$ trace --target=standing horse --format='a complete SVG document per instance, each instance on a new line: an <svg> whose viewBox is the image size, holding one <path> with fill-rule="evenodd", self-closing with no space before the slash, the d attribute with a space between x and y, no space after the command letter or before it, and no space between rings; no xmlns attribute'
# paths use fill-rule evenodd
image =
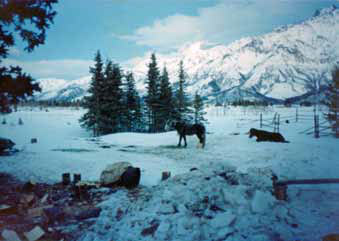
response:
<svg viewBox="0 0 339 241"><path fill-rule="evenodd" d="M183 146L187 147L186 135L197 135L198 138L202 146L202 148L204 148L206 140L206 130L203 124L193 124L193 125L182 122L174 122L173 124L172 122L172 127L176 130L179 136L179 139L178 148L179 146L180 148L182 139L184 139L185 145Z"/></svg>

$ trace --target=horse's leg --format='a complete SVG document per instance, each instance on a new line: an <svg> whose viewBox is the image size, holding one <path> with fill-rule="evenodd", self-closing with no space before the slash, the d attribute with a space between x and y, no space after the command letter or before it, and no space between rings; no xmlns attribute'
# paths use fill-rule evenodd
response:
<svg viewBox="0 0 339 241"><path fill-rule="evenodd" d="M202 149L204 147L205 143L204 138L204 134L198 133L197 132L197 136L201 145L202 145Z"/></svg>
<svg viewBox="0 0 339 241"><path fill-rule="evenodd" d="M183 135L184 141L185 143L185 147L187 147L186 136L187 135Z"/></svg>

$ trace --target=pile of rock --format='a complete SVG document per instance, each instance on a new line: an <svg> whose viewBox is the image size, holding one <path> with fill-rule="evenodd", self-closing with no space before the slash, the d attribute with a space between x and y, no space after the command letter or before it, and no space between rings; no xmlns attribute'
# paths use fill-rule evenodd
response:
<svg viewBox="0 0 339 241"><path fill-rule="evenodd" d="M0 239L17 241L24 240L34 241L39 240L75 240L82 234L83 230L92 225L100 214L101 210L97 205L122 186L129 188L135 187L139 184L140 178L140 169L132 167L130 163L118 163L108 166L101 174L100 182L86 182L77 180L77 182L62 182L51 185L42 183L35 183L31 181L24 183L7 174L0 174ZM74 175L74 177L79 177L79 175ZM65 177L70 175L62 175Z"/></svg>
<svg viewBox="0 0 339 241"><path fill-rule="evenodd" d="M94 193L90 192L86 199L77 199L73 191L73 187L60 184L55 184L51 185L31 182L23 183L10 176L5 174L1 174L0 190L1 194L0 201L0 233L3 239L8 240L28 240L33 241L43 239L57 240L66 239L72 239L80 234L80 230L87 226L91 225L91 218L99 216L101 209L94 206L102 201L104 196L112 192L112 190L101 189ZM64 232L63 227L73 223L77 224L78 233Z"/></svg>

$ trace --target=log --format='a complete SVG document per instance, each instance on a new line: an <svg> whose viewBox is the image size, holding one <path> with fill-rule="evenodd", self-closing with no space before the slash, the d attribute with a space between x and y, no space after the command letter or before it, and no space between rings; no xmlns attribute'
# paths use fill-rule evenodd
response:
<svg viewBox="0 0 339 241"><path fill-rule="evenodd" d="M171 176L171 172L167 171L163 171L165 172L162 172L162 180L161 178L162 181L166 180Z"/></svg>
<svg viewBox="0 0 339 241"><path fill-rule="evenodd" d="M139 185L141 173L140 170L140 168L130 167L128 167L126 171L122 174L120 182L121 182L121 185L129 189L131 189L136 187Z"/></svg>
<svg viewBox="0 0 339 241"><path fill-rule="evenodd" d="M69 185L71 181L70 174L71 173L66 173L62 174L62 184L65 185Z"/></svg>
<svg viewBox="0 0 339 241"><path fill-rule="evenodd" d="M28 193L32 192L34 188L36 185L36 183L34 181L30 180L24 184L21 191L24 192Z"/></svg>
<svg viewBox="0 0 339 241"><path fill-rule="evenodd" d="M287 195L287 185L278 185L274 186L274 195L278 201L279 200L287 201L288 196Z"/></svg>
<svg viewBox="0 0 339 241"><path fill-rule="evenodd" d="M37 143L37 138L31 138L31 142L32 144Z"/></svg>
<svg viewBox="0 0 339 241"><path fill-rule="evenodd" d="M81 174L74 174L73 177L73 183L76 184L81 181Z"/></svg>
<svg viewBox="0 0 339 241"><path fill-rule="evenodd" d="M339 183L339 178L332 178L334 179L328 178L330 179L306 179L296 180L278 181L275 183L278 185L295 185L312 184L332 184Z"/></svg>
<svg viewBox="0 0 339 241"><path fill-rule="evenodd" d="M288 185L300 185L317 184L315 185L322 184L334 184L338 183L339 185L339 180L338 178L318 179L308 179L294 180L278 181L276 175L273 175L272 179L273 183L273 193L277 200L282 200L286 201L288 197L287 195L287 191Z"/></svg>

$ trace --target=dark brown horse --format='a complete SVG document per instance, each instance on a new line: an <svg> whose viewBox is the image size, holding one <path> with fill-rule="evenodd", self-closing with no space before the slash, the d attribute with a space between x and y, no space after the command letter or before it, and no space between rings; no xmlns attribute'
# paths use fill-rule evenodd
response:
<svg viewBox="0 0 339 241"><path fill-rule="evenodd" d="M270 132L262 130L254 129L256 128L251 128L249 132L249 138L252 138L253 136L257 137L256 141L258 142L267 141L272 142L276 142L289 143L289 141L286 141L284 137L279 133Z"/></svg>
<svg viewBox="0 0 339 241"><path fill-rule="evenodd" d="M173 122L171 126L176 130L179 136L179 141L178 145L180 148L182 139L184 139L185 145L183 146L187 147L186 135L197 135L198 138L202 147L203 148L204 148L206 141L206 130L203 124L189 124L182 122Z"/></svg>

